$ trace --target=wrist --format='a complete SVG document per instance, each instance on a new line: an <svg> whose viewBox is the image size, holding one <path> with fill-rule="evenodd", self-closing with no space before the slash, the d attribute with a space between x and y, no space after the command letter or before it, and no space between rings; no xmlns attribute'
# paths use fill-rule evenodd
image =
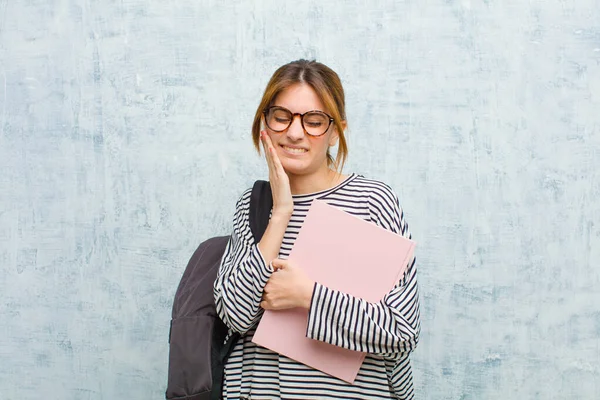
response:
<svg viewBox="0 0 600 400"><path fill-rule="evenodd" d="M288 223L292 215L294 209L290 210L273 209L271 216L271 220L275 220L277 222L281 221L282 222Z"/></svg>
<svg viewBox="0 0 600 400"><path fill-rule="evenodd" d="M316 286L315 282L308 282L304 292L302 305L305 309L310 310L311 305L314 292L315 284Z"/></svg>

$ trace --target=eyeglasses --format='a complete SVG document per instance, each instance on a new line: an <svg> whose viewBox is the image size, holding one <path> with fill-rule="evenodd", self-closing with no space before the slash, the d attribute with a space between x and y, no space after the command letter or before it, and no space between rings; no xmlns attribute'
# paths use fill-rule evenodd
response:
<svg viewBox="0 0 600 400"><path fill-rule="evenodd" d="M293 113L289 110L283 107L276 106L272 106L263 111L267 127L273 131L279 133L284 131L290 127L296 115L300 116L302 126L305 132L311 136L320 136L326 133L334 119L326 113L319 111L309 111L303 114L297 113Z"/></svg>

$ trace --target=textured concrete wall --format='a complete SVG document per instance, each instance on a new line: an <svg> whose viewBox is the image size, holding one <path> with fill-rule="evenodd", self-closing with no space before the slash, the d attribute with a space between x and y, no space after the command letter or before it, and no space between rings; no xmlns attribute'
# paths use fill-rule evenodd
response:
<svg viewBox="0 0 600 400"><path fill-rule="evenodd" d="M600 6L597 0L529 1L315 1L297 2L265 1L53 0L0 0L0 399L50 399L160 399L166 382L167 338L172 296L186 261L200 240L229 230L236 198L256 178L266 176L266 168L250 146L249 125L264 86L277 65L302 57L317 58L339 71L347 91L350 155L347 170L389 182L400 195L418 245L423 321L422 341L414 357L416 384L423 399L599 399L600 395Z"/></svg>

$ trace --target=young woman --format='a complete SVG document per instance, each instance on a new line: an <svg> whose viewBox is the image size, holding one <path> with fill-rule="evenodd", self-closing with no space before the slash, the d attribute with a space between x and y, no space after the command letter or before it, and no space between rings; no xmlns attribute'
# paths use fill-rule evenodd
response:
<svg viewBox="0 0 600 400"><path fill-rule="evenodd" d="M242 334L226 364L223 399L413 399L413 387L409 353L416 347L420 329L416 268L413 259L401 280L379 303L372 303L335 291L310 280L300 267L286 261L312 201L318 198L391 231L411 238L396 194L386 184L354 174L345 175L341 172L347 153L345 137L346 122L344 92L338 75L325 65L314 61L299 60L280 67L269 82L255 116L252 132L254 143L260 153L261 142L265 153L273 195L273 207L270 221L260 243L255 243L250 230L248 216L251 190L247 190L237 202L232 238L226 249L214 288L215 300L219 315L231 329ZM350 384L254 344L251 340L263 310L279 310L300 307L308 309L309 321L307 332L309 338L368 353L354 384ZM330 148L338 144L338 150L335 159L330 152ZM327 307L334 300L337 307ZM333 247L331 251L345 251Z"/></svg>

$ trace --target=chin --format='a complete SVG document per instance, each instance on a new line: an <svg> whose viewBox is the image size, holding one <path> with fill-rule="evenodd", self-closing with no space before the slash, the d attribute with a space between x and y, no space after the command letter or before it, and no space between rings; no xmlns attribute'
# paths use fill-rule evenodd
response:
<svg viewBox="0 0 600 400"><path fill-rule="evenodd" d="M296 160L282 160L282 165L286 173L293 175L304 175L310 173L312 169L310 164L303 162L299 162Z"/></svg>

